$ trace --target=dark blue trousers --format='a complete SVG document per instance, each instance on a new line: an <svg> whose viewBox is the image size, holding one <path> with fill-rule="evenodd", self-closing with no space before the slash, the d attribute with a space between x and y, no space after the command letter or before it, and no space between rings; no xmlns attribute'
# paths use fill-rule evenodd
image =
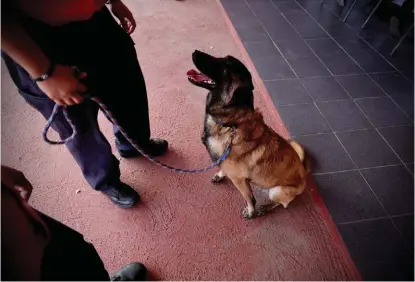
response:
<svg viewBox="0 0 415 282"><path fill-rule="evenodd" d="M57 64L75 66L88 75L84 82L87 87L89 95L99 97L105 104L120 124L139 145L143 146L150 140L150 131L147 96L145 82L138 61L133 41L121 28L112 17L109 11L105 8L86 21L74 22L63 26L53 27L32 19L26 18L22 19L23 26L29 34L51 60ZM92 187L97 190L106 190L117 186L120 182L119 162L112 154L110 145L100 130L97 120L99 108L94 102L87 100L81 104L69 107L68 112L79 132L74 139L68 143L67 147L80 167L85 178ZM14 82L23 98L47 119L51 114L54 104L32 81L27 72L3 52L3 59ZM54 122L53 127L63 139L71 135L71 128L61 112ZM116 148L124 150L132 149L131 145L124 137L115 125Z"/></svg>

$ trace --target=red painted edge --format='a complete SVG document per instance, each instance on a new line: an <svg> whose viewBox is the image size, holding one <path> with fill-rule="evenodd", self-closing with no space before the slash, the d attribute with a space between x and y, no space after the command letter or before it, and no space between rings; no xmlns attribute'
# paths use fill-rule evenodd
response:
<svg viewBox="0 0 415 282"><path fill-rule="evenodd" d="M269 93L268 92L254 65L232 23L220 0L216 0L216 1L235 42L242 53L242 55L252 73L254 79L265 102L267 109L270 111L273 121L277 123L278 127L282 129L282 135L288 137L289 135L288 131L281 119L277 110L273 103ZM311 181L311 176L308 181L308 185L309 191L315 204L319 209L322 216L326 221L329 231L338 247L340 251L343 255L351 269L355 273L349 273L356 280L363 280L348 251L346 246L335 224L332 219L330 214L322 198L316 188L314 181Z"/></svg>

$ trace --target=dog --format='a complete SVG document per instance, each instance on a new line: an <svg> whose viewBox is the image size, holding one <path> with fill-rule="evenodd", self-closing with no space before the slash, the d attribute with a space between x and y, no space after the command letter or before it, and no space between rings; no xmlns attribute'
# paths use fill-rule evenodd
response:
<svg viewBox="0 0 415 282"><path fill-rule="evenodd" d="M197 50L192 55L192 60L197 70L192 69L187 72L188 80L196 86L205 88L209 91L207 96L202 140L212 160L215 161L223 155L226 148L230 145L230 151L226 158L220 165L220 171L213 176L212 182L217 184L227 176L241 193L247 205L241 214L244 218L249 219L263 214L281 204L286 208L293 199L304 191L307 177L310 172L310 166L304 150L298 143L292 140L286 140L265 124L262 114L254 108L253 82L251 74L244 64L237 59L231 56L217 58ZM252 192L251 184L263 189L268 189L271 203L256 209L256 200Z"/></svg>

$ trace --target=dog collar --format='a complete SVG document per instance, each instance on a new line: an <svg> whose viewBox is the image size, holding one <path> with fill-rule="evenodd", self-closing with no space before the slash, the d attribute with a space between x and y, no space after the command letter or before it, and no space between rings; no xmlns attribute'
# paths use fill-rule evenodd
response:
<svg viewBox="0 0 415 282"><path fill-rule="evenodd" d="M236 126L235 124L231 123L223 123L218 120L215 118L213 118L214 122L218 125L222 127L233 128L237 127Z"/></svg>

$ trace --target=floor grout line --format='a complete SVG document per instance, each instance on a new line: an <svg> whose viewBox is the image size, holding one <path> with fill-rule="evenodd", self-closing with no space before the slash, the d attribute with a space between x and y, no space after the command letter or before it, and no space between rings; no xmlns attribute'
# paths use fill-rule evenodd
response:
<svg viewBox="0 0 415 282"><path fill-rule="evenodd" d="M319 176L323 175L340 173L356 171L361 170L366 170L383 168L394 167L401 167L406 165L398 164L392 164L390 165L386 165L369 167L359 168L343 170L336 171L332 171L316 173L312 173L312 175Z"/></svg>
<svg viewBox="0 0 415 282"><path fill-rule="evenodd" d="M349 221L336 223L336 225L348 225L357 223L361 223L373 221L380 220L389 219L389 217L387 216L379 216L381 217L377 217L361 219L353 221ZM391 214L391 218L397 218L401 217L410 216L414 215L414 213L404 213L406 214L392 215Z"/></svg>
<svg viewBox="0 0 415 282"><path fill-rule="evenodd" d="M301 80L312 79L325 78L340 77L355 76L362 75L366 75L385 74L395 74L398 72L394 71L390 71L392 72L365 72L361 73L343 74L335 74L324 76L315 76L298 78ZM275 79L267 79L262 81L273 81L288 80L292 80L296 78L277 78ZM308 44L304 44L311 49L309 50L312 51L314 55L318 56L309 46ZM304 56L304 58L309 58L309 56ZM298 58L301 59L301 57ZM264 43L266 42L261 42Z"/></svg>
<svg viewBox="0 0 415 282"><path fill-rule="evenodd" d="M353 221L349 221L336 223L336 225L341 225L339 226L346 225L355 224L369 222L371 221L384 220L386 219L392 221L388 216L379 216L381 217L377 217L361 219Z"/></svg>
<svg viewBox="0 0 415 282"><path fill-rule="evenodd" d="M414 213L404 213L406 214L392 215L392 218L397 218L409 216L414 216Z"/></svg>
<svg viewBox="0 0 415 282"><path fill-rule="evenodd" d="M347 133L351 132L368 131L373 131L376 129L372 127L373 128L367 128L355 129L345 130L326 132L321 132L313 133L301 134L293 135L290 137L304 137L308 136L319 135L335 133ZM396 126L391 126L383 127L379 127L379 129L391 128L408 127L412 125L398 125ZM411 163L410 161L409 163Z"/></svg>

